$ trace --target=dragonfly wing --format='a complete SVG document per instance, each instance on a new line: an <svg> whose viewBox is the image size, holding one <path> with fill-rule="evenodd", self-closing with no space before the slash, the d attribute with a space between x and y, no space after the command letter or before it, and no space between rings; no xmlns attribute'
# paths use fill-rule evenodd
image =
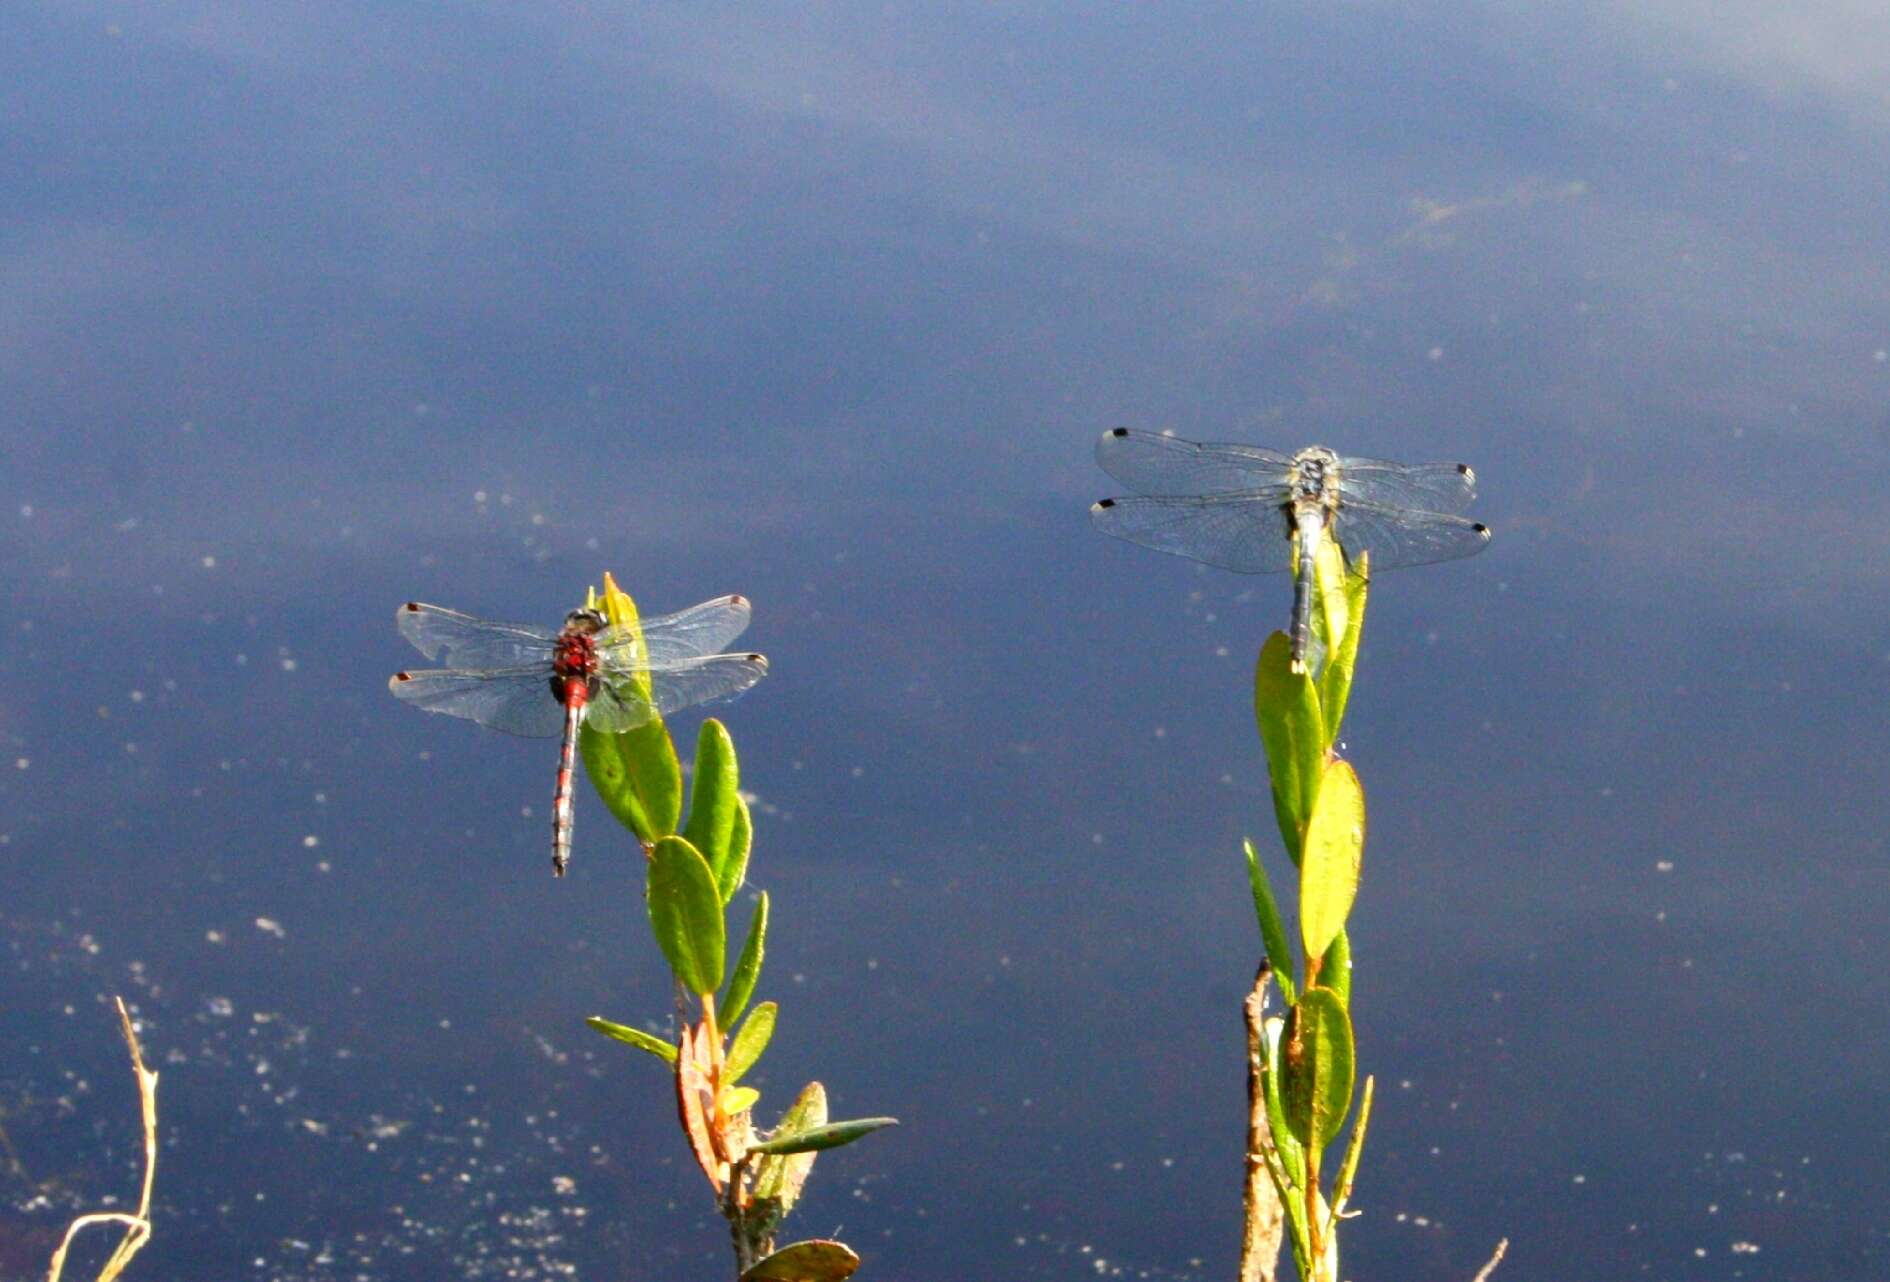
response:
<svg viewBox="0 0 1890 1282"><path fill-rule="evenodd" d="M538 661L549 662L556 638L528 626L486 621L456 611L418 602L407 602L397 610L397 628L427 659L468 669L522 666Z"/></svg>
<svg viewBox="0 0 1890 1282"><path fill-rule="evenodd" d="M653 668L649 673L654 703L658 711L666 715L685 708L735 697L757 683L768 671L767 658L758 654L718 654L691 658Z"/></svg>
<svg viewBox="0 0 1890 1282"><path fill-rule="evenodd" d="M1242 493L1284 502L1293 470L1293 457L1269 449L1241 444L1197 443L1170 436L1126 428L1106 430L1096 445L1096 461L1109 475L1139 494L1174 497Z"/></svg>
<svg viewBox="0 0 1890 1282"><path fill-rule="evenodd" d="M654 718L657 710L644 692L645 688L634 679L634 671L626 669L607 670L587 704L585 723L604 733L619 734L645 724Z"/></svg>
<svg viewBox="0 0 1890 1282"><path fill-rule="evenodd" d="M548 673L534 666L479 670L439 669L396 673L388 684L394 696L422 710L466 718L498 731L529 737L553 737L561 734L565 708L552 692Z"/></svg>
<svg viewBox="0 0 1890 1282"><path fill-rule="evenodd" d="M1491 539L1488 526L1451 514L1389 508L1358 501L1344 501L1334 514L1333 533L1349 560L1355 561L1361 553L1369 553L1371 570L1431 563L1469 556L1481 551Z"/></svg>
<svg viewBox="0 0 1890 1282"><path fill-rule="evenodd" d="M1339 460L1339 490L1344 499L1365 501L1389 508L1409 508L1428 512L1461 513L1476 496L1475 474L1467 465L1452 463L1408 465L1367 458L1343 458Z"/></svg>
<svg viewBox="0 0 1890 1282"><path fill-rule="evenodd" d="M752 608L748 598L732 593L671 614L640 619L648 663L657 665L719 652L744 631L750 620ZM621 661L635 667L633 642L628 630L609 629L599 639L600 648L623 650L629 653Z"/></svg>
<svg viewBox="0 0 1890 1282"><path fill-rule="evenodd" d="M1199 497L1128 497L1101 501L1090 508L1093 524L1101 531L1127 541L1243 573L1284 572L1292 569L1292 527L1289 515L1279 502L1239 495Z"/></svg>

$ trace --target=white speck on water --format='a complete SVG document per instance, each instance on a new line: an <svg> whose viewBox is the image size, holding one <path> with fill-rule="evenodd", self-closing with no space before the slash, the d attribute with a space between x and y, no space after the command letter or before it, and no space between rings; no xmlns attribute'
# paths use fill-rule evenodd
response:
<svg viewBox="0 0 1890 1282"><path fill-rule="evenodd" d="M201 564L204 569L214 569L217 565L217 561L215 555L206 555L201 558Z"/></svg>
<svg viewBox="0 0 1890 1282"><path fill-rule="evenodd" d="M1673 861L1665 859L1661 859L1656 862L1655 867L1658 872L1665 873L1673 872L1675 865Z"/></svg>
<svg viewBox="0 0 1890 1282"><path fill-rule="evenodd" d="M234 1005L233 1000L227 997L218 996L207 999L206 1006L209 1014L215 1017L227 1018L234 1014Z"/></svg>
<svg viewBox="0 0 1890 1282"><path fill-rule="evenodd" d="M1739 1255L1747 1255L1759 1253L1761 1249L1758 1244L1747 1241L1736 1241L1731 1243L1729 1248L1732 1254Z"/></svg>
<svg viewBox="0 0 1890 1282"><path fill-rule="evenodd" d="M302 845L306 848L316 848L319 844L319 839L317 835L313 834L307 834L302 839Z"/></svg>
<svg viewBox="0 0 1890 1282"><path fill-rule="evenodd" d="M1581 1185L1586 1183L1586 1174L1576 1174L1573 1178L1572 1182L1577 1185Z"/></svg>
<svg viewBox="0 0 1890 1282"><path fill-rule="evenodd" d="M283 671L288 672L294 672L297 668L297 661L291 657L285 657L280 659L280 666Z"/></svg>
<svg viewBox="0 0 1890 1282"><path fill-rule="evenodd" d="M24 756L16 758L15 763L16 769L24 771L29 768L31 763L31 758Z"/></svg>
<svg viewBox="0 0 1890 1282"><path fill-rule="evenodd" d="M1873 354L1873 361L1880 364L1890 360L1890 350L1879 348Z"/></svg>
<svg viewBox="0 0 1890 1282"><path fill-rule="evenodd" d="M864 774L864 768L860 766L856 766L851 769L851 776L854 778L861 778Z"/></svg>
<svg viewBox="0 0 1890 1282"><path fill-rule="evenodd" d="M255 927L261 932L272 935L279 939L286 937L286 930L274 919L263 917L259 917L254 920Z"/></svg>
<svg viewBox="0 0 1890 1282"><path fill-rule="evenodd" d="M246 666L248 662L248 657L246 653L239 652L235 657L235 663L240 666Z"/></svg>
<svg viewBox="0 0 1890 1282"><path fill-rule="evenodd" d="M212 929L208 929L205 933L205 938L206 942L216 945L222 945L226 940L226 936L220 930Z"/></svg>
<svg viewBox="0 0 1890 1282"><path fill-rule="evenodd" d="M142 703L145 698L144 691L135 689L128 693L129 700L133 703Z"/></svg>

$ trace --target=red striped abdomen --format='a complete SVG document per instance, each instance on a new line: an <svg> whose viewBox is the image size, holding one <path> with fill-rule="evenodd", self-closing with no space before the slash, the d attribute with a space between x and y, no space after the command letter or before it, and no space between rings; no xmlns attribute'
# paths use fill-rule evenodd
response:
<svg viewBox="0 0 1890 1282"><path fill-rule="evenodd" d="M554 797L552 824L552 863L555 876L563 876L569 862L574 824L574 787L575 759L581 722L588 697L588 685L581 677L566 680L564 702L566 711Z"/></svg>

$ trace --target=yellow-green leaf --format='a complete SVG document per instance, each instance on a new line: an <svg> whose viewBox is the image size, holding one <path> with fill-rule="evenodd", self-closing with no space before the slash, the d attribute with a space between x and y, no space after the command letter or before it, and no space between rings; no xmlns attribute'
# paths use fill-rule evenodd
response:
<svg viewBox="0 0 1890 1282"><path fill-rule="evenodd" d="M739 883L742 868L731 868L735 831L741 804L738 790L739 776L736 753L727 730L719 720L709 718L700 728L690 787L690 811L684 834L703 856L716 876L725 904ZM741 852L740 864L745 864L746 849Z"/></svg>
<svg viewBox="0 0 1890 1282"><path fill-rule="evenodd" d="M807 1240L782 1248L751 1266L740 1275L740 1282L842 1282L856 1271L861 1258L842 1242L827 1240Z"/></svg>
<svg viewBox="0 0 1890 1282"><path fill-rule="evenodd" d="M586 1019L587 1025L609 1037L642 1050L671 1064L676 1062L679 1053L676 1046L641 1029L606 1020L601 1017L593 1016Z"/></svg>
<svg viewBox="0 0 1890 1282"><path fill-rule="evenodd" d="M1322 601L1341 603L1346 625L1335 633L1339 639L1329 647L1326 662L1319 679L1319 692L1328 749L1337 743L1353 680L1364 620L1369 583L1369 554L1362 553L1357 562L1344 575L1341 587L1336 591L1329 587L1322 594ZM1332 615L1327 614L1329 628Z"/></svg>
<svg viewBox="0 0 1890 1282"><path fill-rule="evenodd" d="M718 1007L718 1014L725 1024L731 1023L740 1017L752 995L763 964L769 911L769 894L764 890L759 894L742 951Z"/></svg>
<svg viewBox="0 0 1890 1282"><path fill-rule="evenodd" d="M684 838L669 835L657 841L650 856L647 885L647 906L653 932L678 981L692 994L713 994L722 982L725 966L725 925L722 905L711 870L698 851Z"/></svg>
<svg viewBox="0 0 1890 1282"><path fill-rule="evenodd" d="M763 1155L756 1165L755 1196L757 1200L771 1202L784 1214L794 1206L818 1156L814 1151L784 1155ZM816 1081L808 1084L781 1118L776 1128L779 1133L789 1133L820 1126L828 1120L828 1107L823 1085Z"/></svg>
<svg viewBox="0 0 1890 1282"><path fill-rule="evenodd" d="M1358 889L1366 820L1362 789L1354 769L1346 761L1334 760L1327 764L1307 828L1301 871L1299 912L1303 946L1308 960L1321 957L1344 925Z"/></svg>
<svg viewBox="0 0 1890 1282"><path fill-rule="evenodd" d="M723 1070L722 1081L726 1085L735 1083L757 1062L772 1036L775 1026L778 1008L775 1002L764 1002L755 1006L740 1026L732 1039Z"/></svg>
<svg viewBox="0 0 1890 1282"><path fill-rule="evenodd" d="M733 1116L750 1110L760 1097L759 1091L751 1087L739 1086L725 1086L719 1102L721 1110L725 1115Z"/></svg>
<svg viewBox="0 0 1890 1282"><path fill-rule="evenodd" d="M1256 914L1265 952L1275 979L1279 984L1284 1002L1290 1006L1294 1000L1293 962L1283 921L1274 898L1266 872L1251 841L1244 839L1243 844Z"/></svg>
<svg viewBox="0 0 1890 1282"><path fill-rule="evenodd" d="M646 845L677 831L681 815L682 793L680 763L665 725L652 707L650 720L621 734L604 734L585 723L580 732L580 748L588 777L609 811ZM606 572L602 597L592 594L592 607L602 609L612 627L637 631L641 642L636 605ZM648 673L637 673L632 680L645 704L651 700Z"/></svg>
<svg viewBox="0 0 1890 1282"><path fill-rule="evenodd" d="M1311 813L1326 752L1327 743L1317 692L1309 675L1290 671L1291 643L1283 633L1275 632L1264 643L1256 664L1255 691L1256 719L1267 757L1277 820L1289 855L1296 866L1300 863L1305 826Z"/></svg>
<svg viewBox="0 0 1890 1282"><path fill-rule="evenodd" d="M1351 1023L1345 1007L1330 990L1317 987L1306 990L1289 1014L1281 1045L1284 1067L1280 1095L1288 1128L1306 1149L1308 1180L1314 1178L1323 1149L1339 1131L1350 1105L1355 1073L1355 1054Z"/></svg>
<svg viewBox="0 0 1890 1282"><path fill-rule="evenodd" d="M897 1119L889 1117L874 1117L834 1122L788 1133L776 1134L767 1140L751 1145L750 1152L783 1155L821 1151L849 1144L877 1130L897 1125Z"/></svg>

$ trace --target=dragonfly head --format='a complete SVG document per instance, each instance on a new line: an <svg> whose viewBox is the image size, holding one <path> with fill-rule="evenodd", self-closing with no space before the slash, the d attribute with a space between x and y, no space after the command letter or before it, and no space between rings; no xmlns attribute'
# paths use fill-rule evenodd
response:
<svg viewBox="0 0 1890 1282"><path fill-rule="evenodd" d="M588 635L603 631L607 621L602 611L581 608L572 610L567 614L564 624L564 632Z"/></svg>

